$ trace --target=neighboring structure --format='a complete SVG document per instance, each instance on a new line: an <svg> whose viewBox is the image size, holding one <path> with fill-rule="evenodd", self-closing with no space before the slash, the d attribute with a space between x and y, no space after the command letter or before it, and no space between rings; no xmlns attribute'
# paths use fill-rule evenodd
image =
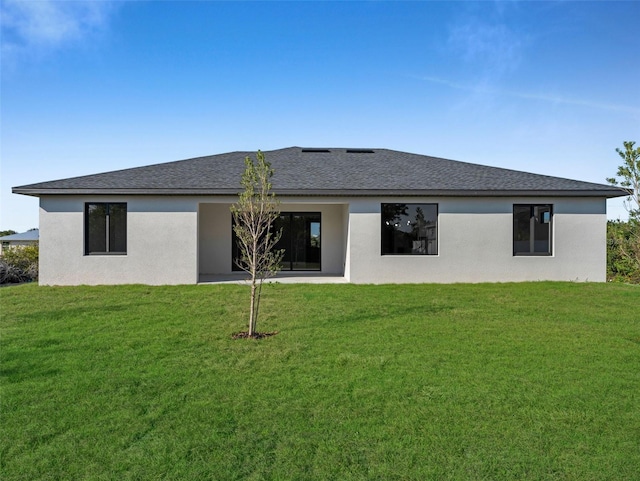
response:
<svg viewBox="0 0 640 481"><path fill-rule="evenodd" d="M37 244L39 240L39 229L33 229L26 232L9 235L0 237L0 256L8 249L12 249Z"/></svg>
<svg viewBox="0 0 640 481"><path fill-rule="evenodd" d="M535 280L606 281L606 199L626 194L614 187L382 149L308 148L291 147L264 153L274 168L273 189L280 199L282 213L277 227L284 229L280 245L286 252L282 270L338 276L355 283L527 281ZM236 201L245 157L254 152L236 152L17 187L12 192L40 197L40 284L192 284L213 276L234 276L231 204Z"/></svg>

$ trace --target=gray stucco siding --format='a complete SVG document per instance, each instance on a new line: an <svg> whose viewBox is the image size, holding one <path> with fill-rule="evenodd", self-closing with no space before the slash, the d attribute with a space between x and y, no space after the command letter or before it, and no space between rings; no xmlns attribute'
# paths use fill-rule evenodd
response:
<svg viewBox="0 0 640 481"><path fill-rule="evenodd" d="M606 260L606 198L577 197L282 197L281 211L321 213L321 273L343 276L352 283L459 282L499 282L549 280L605 282ZM236 196L95 196L42 196L40 200L40 283L61 285L142 283L147 284L195 284L201 275L231 273L231 216L229 208ZM438 205L438 255L381 255L381 203L434 203ZM86 202L127 202L127 255L84 255L84 207ZM552 255L539 257L513 256L513 204L553 204Z"/></svg>
<svg viewBox="0 0 640 481"><path fill-rule="evenodd" d="M168 284L192 284L197 282L197 200L188 197L86 196L42 196L40 200L40 285L114 284L140 283L153 285ZM84 255L84 206L86 202L127 202L127 255Z"/></svg>
<svg viewBox="0 0 640 481"><path fill-rule="evenodd" d="M440 283L463 282L509 282L547 280L578 281L605 281L606 261L605 231L606 227L605 199L587 198L542 198L515 197L502 199L488 198L411 198L383 198L354 201L350 206L349 241L349 281L357 283L433 282ZM381 203L437 203L439 208L438 223L438 254L426 256L406 255L381 255ZM552 256L530 257L513 255L513 204L553 204Z"/></svg>

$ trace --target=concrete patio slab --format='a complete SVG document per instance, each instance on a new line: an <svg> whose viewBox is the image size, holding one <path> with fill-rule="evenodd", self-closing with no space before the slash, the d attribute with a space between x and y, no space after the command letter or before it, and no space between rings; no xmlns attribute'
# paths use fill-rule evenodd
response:
<svg viewBox="0 0 640 481"><path fill-rule="evenodd" d="M280 272L275 277L264 280L265 282L290 283L332 284L345 283L349 282L342 276L331 274L291 272L284 273ZM217 275L201 275L199 279L199 284L243 284L247 282L248 275L245 273L233 273L235 274Z"/></svg>

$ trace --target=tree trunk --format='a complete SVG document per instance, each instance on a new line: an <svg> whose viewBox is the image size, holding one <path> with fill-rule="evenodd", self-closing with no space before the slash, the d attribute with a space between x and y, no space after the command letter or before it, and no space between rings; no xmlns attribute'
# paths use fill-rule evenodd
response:
<svg viewBox="0 0 640 481"><path fill-rule="evenodd" d="M251 281L251 288L250 309L250 313L248 333L250 337L254 335L256 322L255 315L256 291L256 282L255 275L253 275Z"/></svg>

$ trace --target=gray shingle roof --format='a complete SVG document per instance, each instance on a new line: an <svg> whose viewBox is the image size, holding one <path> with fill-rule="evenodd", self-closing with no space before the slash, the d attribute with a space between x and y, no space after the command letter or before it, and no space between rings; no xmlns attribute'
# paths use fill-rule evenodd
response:
<svg viewBox="0 0 640 481"><path fill-rule="evenodd" d="M622 190L610 186L480 165L385 149L351 149L339 148L311 149L292 147L263 152L274 168L273 191L279 195L463 195L467 196L494 195L545 195L618 197L626 194ZM110 172L14 187L12 192L29 195L68 194L161 194L184 195L236 195L240 190L240 180L244 167L244 158L248 155L255 158L255 152L239 152L234 152Z"/></svg>
<svg viewBox="0 0 640 481"><path fill-rule="evenodd" d="M21 233L18 233L0 237L0 241L39 241L39 229L34 229L29 231Z"/></svg>

